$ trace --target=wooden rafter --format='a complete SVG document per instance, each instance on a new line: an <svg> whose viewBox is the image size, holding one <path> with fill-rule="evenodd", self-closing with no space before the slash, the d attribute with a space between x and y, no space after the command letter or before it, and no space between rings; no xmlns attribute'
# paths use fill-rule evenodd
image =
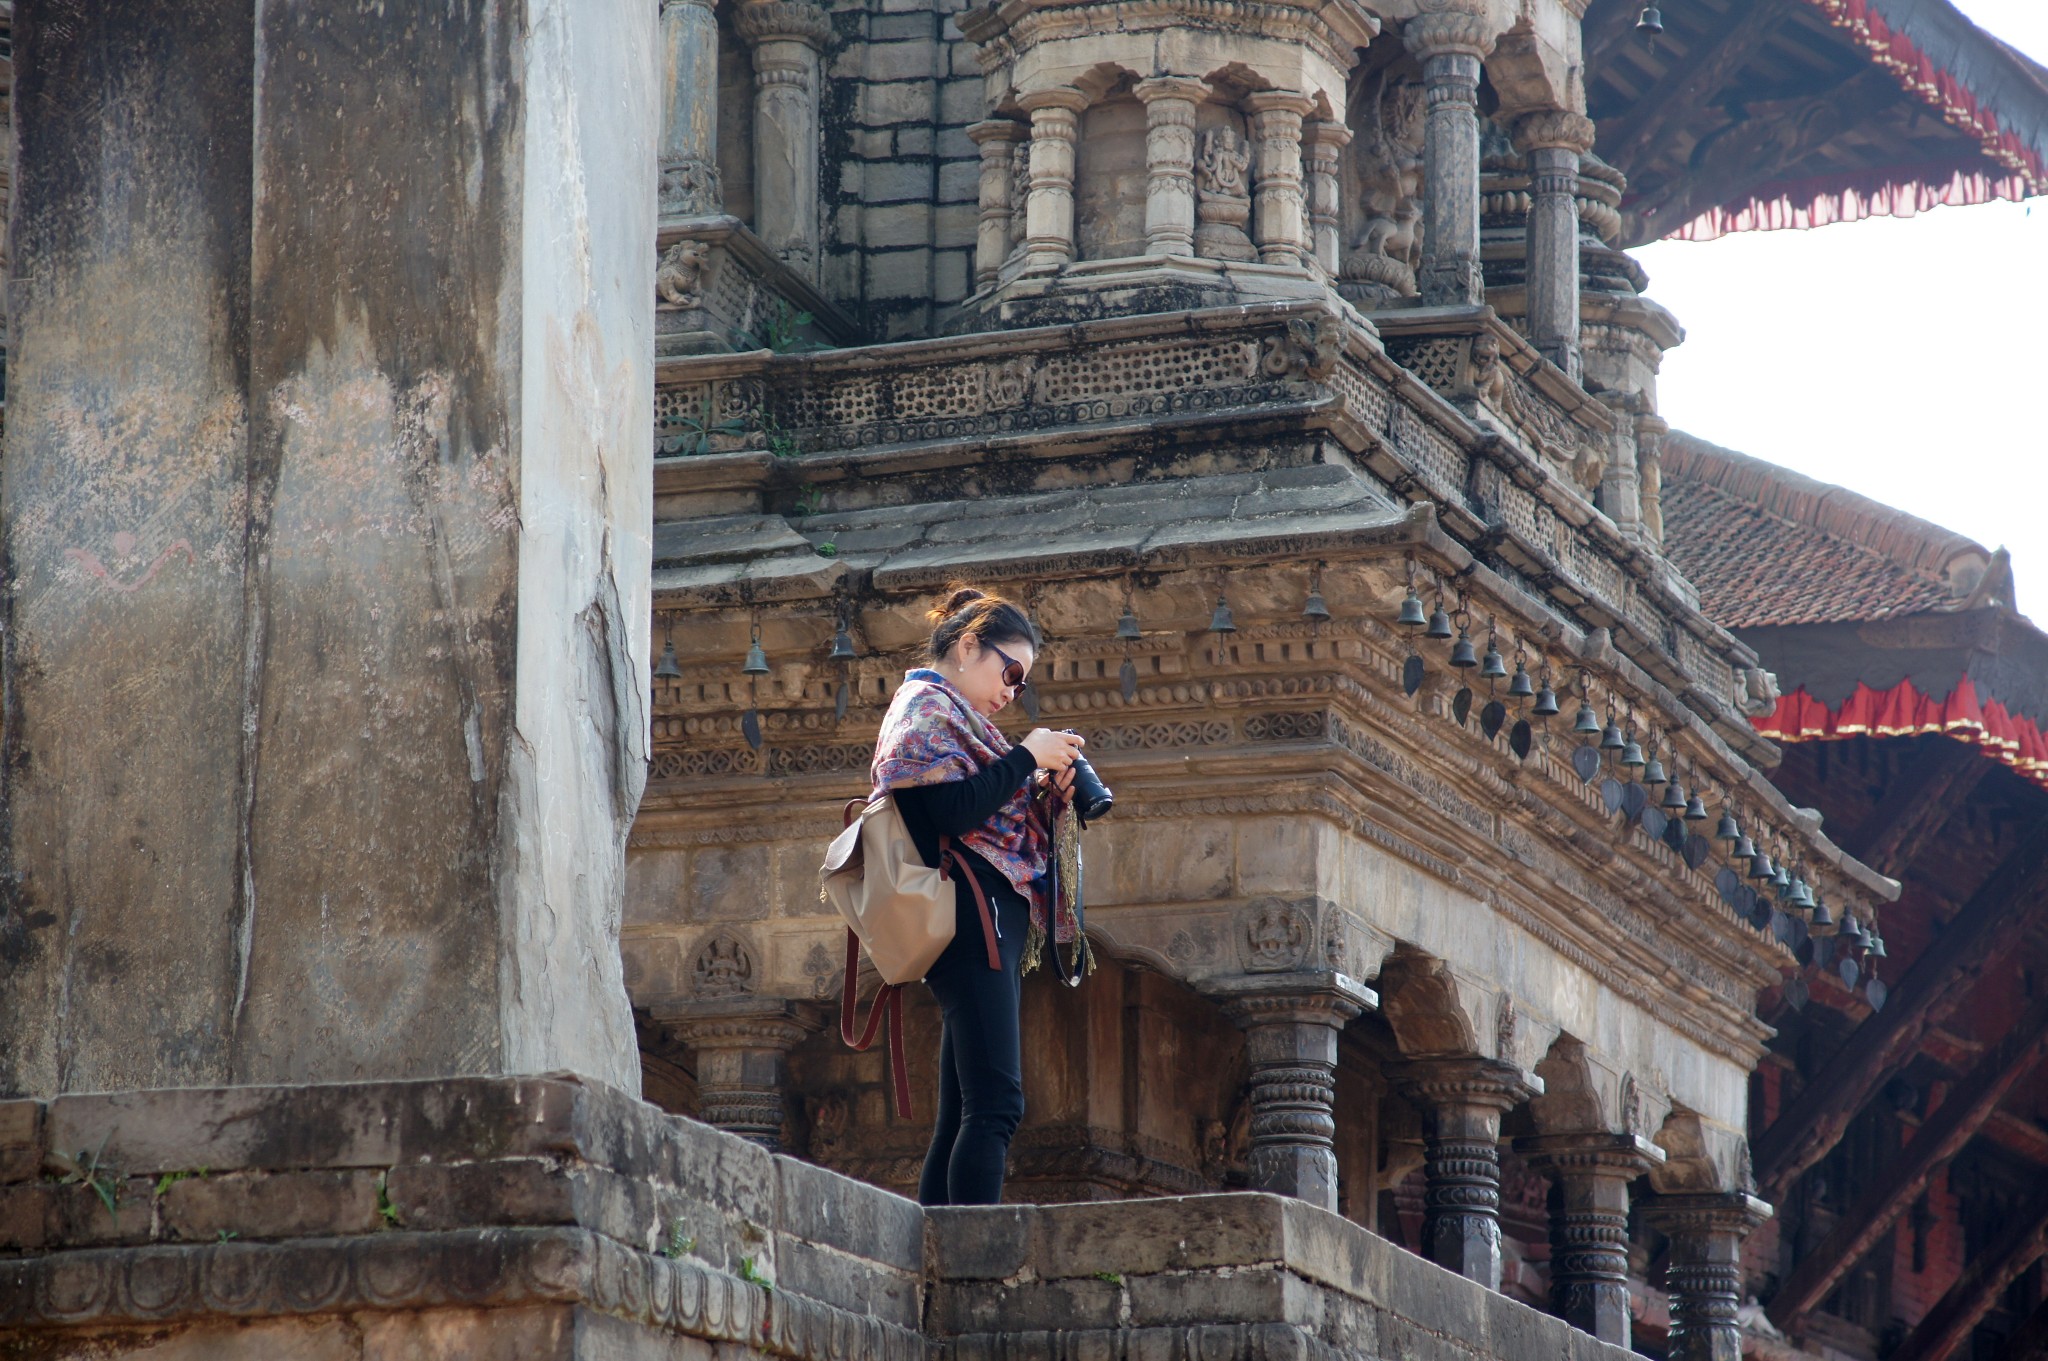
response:
<svg viewBox="0 0 2048 1361"><path fill-rule="evenodd" d="M2048 1298L2044 1298L2008 1340L1998 1356L1998 1361L2041 1361L2048 1356Z"/></svg>
<svg viewBox="0 0 2048 1361"><path fill-rule="evenodd" d="M2003 1038L1985 1053L1894 1158L1873 1179L1819 1246L1803 1256L1770 1303L1768 1313L1774 1324L1790 1332L1879 1242L1922 1190L1932 1171L1960 1151L2018 1081L2037 1067L2048 1044L2048 994L2036 999Z"/></svg>
<svg viewBox="0 0 2048 1361"><path fill-rule="evenodd" d="M1635 103L1633 110L1606 134L1596 148L1604 158L1630 175L1654 161L1668 137L1697 124L1699 115L1717 98L1731 79L1760 51L1789 14L1789 6L1778 0L1754 0L1734 6L1722 31L1685 61L1679 62Z"/></svg>
<svg viewBox="0 0 2048 1361"><path fill-rule="evenodd" d="M2017 1210L2006 1228L1984 1252L1969 1262L1955 1284L1928 1312L1887 1361L1946 1361L2013 1280L2035 1262L2048 1244L2048 1185L2044 1185Z"/></svg>
<svg viewBox="0 0 2048 1361"><path fill-rule="evenodd" d="M1969 900L1952 924L1922 952L1893 991L1890 1005L1866 1019L1755 1143L1757 1179L1767 1199L1779 1200L1799 1175L1827 1154L1872 1094L1909 1062L1926 1033L1952 1011L1973 986L1989 962L2006 954L2048 900L2048 825L2038 824L2022 829L2018 845Z"/></svg>
<svg viewBox="0 0 2048 1361"><path fill-rule="evenodd" d="M1882 873L1896 877L1947 821L1953 810L1965 801L1993 764L1977 748L1940 738L1929 745L1891 787L1861 827L1852 843L1854 855Z"/></svg>
<svg viewBox="0 0 2048 1361"><path fill-rule="evenodd" d="M1624 42L1634 38L1641 5L1634 0L1602 0L1592 6L1582 28L1582 49L1584 65L1589 71L1603 65L1606 59Z"/></svg>

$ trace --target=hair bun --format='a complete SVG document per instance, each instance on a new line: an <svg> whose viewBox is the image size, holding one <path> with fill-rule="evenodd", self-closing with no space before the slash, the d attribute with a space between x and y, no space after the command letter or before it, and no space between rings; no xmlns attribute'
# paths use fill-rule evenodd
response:
<svg viewBox="0 0 2048 1361"><path fill-rule="evenodd" d="M927 619L934 624L941 623L950 618L961 609L974 601L986 598L986 593L972 586L959 586L952 590L943 603L927 612Z"/></svg>

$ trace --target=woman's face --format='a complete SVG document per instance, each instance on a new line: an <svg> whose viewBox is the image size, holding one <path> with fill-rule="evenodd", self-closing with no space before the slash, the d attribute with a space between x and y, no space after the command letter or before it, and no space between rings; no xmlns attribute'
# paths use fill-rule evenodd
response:
<svg viewBox="0 0 2048 1361"><path fill-rule="evenodd" d="M1018 667L1027 678L1035 661L1035 649L1029 641L1008 641L986 644L971 635L960 638L952 651L954 687L981 713L992 716L1012 702L1022 687L1008 683L1005 672L1015 675Z"/></svg>

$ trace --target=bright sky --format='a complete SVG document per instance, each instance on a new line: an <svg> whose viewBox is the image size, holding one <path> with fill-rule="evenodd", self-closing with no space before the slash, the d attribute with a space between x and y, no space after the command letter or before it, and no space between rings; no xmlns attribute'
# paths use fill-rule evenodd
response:
<svg viewBox="0 0 2048 1361"><path fill-rule="evenodd" d="M2019 607L2048 622L2048 338L2048 197L2025 203L1937 209L1910 220L1874 219L1813 230L1740 234L1705 243L1661 242L1632 252L1651 274L1650 295L1673 311L1689 333L1686 343L1666 356L1659 387L1660 411L1676 428L1868 495L2013 554ZM2037 59L2048 62L2048 0L1956 0L1971 19Z"/></svg>

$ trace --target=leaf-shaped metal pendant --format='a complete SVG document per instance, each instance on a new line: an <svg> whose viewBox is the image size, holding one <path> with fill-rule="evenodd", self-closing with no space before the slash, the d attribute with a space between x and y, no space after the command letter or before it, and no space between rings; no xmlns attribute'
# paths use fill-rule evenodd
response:
<svg viewBox="0 0 2048 1361"><path fill-rule="evenodd" d="M1138 672L1133 660L1126 658L1122 663L1119 674L1121 696L1127 704L1135 699L1138 686Z"/></svg>
<svg viewBox="0 0 2048 1361"><path fill-rule="evenodd" d="M762 749L763 742L759 717L757 710L750 708L743 714L742 723L743 735L751 748L757 752Z"/></svg>
<svg viewBox="0 0 2048 1361"><path fill-rule="evenodd" d="M1026 683L1023 687L1019 697L1021 705L1025 713L1033 722L1037 721L1040 715L1040 705L1036 686Z"/></svg>
<svg viewBox="0 0 2048 1361"><path fill-rule="evenodd" d="M1667 829L1667 818L1660 809L1653 807L1646 807L1636 816L1639 824L1647 834L1654 839L1661 838Z"/></svg>
<svg viewBox="0 0 2048 1361"><path fill-rule="evenodd" d="M1810 999L1810 989L1803 978L1795 976L1784 985L1783 994L1786 1003L1795 1010L1802 1010Z"/></svg>
<svg viewBox="0 0 2048 1361"><path fill-rule="evenodd" d="M844 679L837 684L835 699L835 722L843 722L847 714L850 701L850 686Z"/></svg>
<svg viewBox="0 0 2048 1361"><path fill-rule="evenodd" d="M1501 701L1492 700L1482 708L1480 724L1482 731L1487 738L1493 739L1504 725L1507 711L1506 707Z"/></svg>
<svg viewBox="0 0 2048 1361"><path fill-rule="evenodd" d="M1865 990L1866 997L1873 1010L1882 1010L1888 997L1888 988L1880 979L1873 977L1867 982Z"/></svg>
<svg viewBox="0 0 2048 1361"><path fill-rule="evenodd" d="M1621 812L1623 806L1623 785L1621 781L1610 776L1601 780L1599 788L1602 800L1609 815Z"/></svg>
<svg viewBox="0 0 2048 1361"><path fill-rule="evenodd" d="M1768 902L1752 892L1750 906L1746 915L1751 925L1759 929L1764 929L1770 926L1772 921L1772 909Z"/></svg>
<svg viewBox="0 0 2048 1361"><path fill-rule="evenodd" d="M1528 720L1518 720L1510 730L1509 746L1518 759L1527 760L1532 746L1532 729Z"/></svg>
<svg viewBox="0 0 2048 1361"><path fill-rule="evenodd" d="M1661 838L1673 851L1683 854L1686 842L1686 834L1683 823L1677 820L1668 820Z"/></svg>
<svg viewBox="0 0 2048 1361"><path fill-rule="evenodd" d="M1590 783L1598 776L1601 765L1601 756L1596 748L1589 746L1581 746L1574 749L1571 759L1572 766L1584 783Z"/></svg>
<svg viewBox="0 0 2048 1361"><path fill-rule="evenodd" d="M1451 707L1454 719L1461 726L1465 724L1469 716L1473 699L1472 691L1467 687L1461 689L1454 695Z"/></svg>
<svg viewBox="0 0 2048 1361"><path fill-rule="evenodd" d="M1716 888L1724 902L1732 907L1739 906L1739 894L1742 886L1740 877L1732 867L1723 867L1715 877Z"/></svg>
<svg viewBox="0 0 2048 1361"><path fill-rule="evenodd" d="M1419 690L1425 675L1425 664L1421 655L1411 654L1405 661L1403 669L1403 686L1405 694L1412 696Z"/></svg>
<svg viewBox="0 0 2048 1361"><path fill-rule="evenodd" d="M1643 815L1649 808L1648 790L1642 784L1632 782L1623 784L1621 792L1621 807L1626 817L1632 821L1641 821Z"/></svg>
<svg viewBox="0 0 2048 1361"><path fill-rule="evenodd" d="M1711 843L1701 834L1687 834L1683 856L1689 868L1697 869L1709 859L1712 853Z"/></svg>
<svg viewBox="0 0 2048 1361"><path fill-rule="evenodd" d="M1837 967L1837 972L1846 986L1852 989L1856 986L1859 976L1859 967L1856 960L1845 955L1840 961Z"/></svg>

